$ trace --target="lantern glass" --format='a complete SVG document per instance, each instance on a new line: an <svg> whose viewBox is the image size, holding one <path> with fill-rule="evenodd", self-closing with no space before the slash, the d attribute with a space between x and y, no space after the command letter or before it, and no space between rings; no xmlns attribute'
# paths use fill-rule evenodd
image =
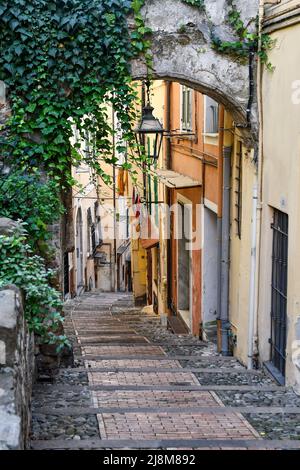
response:
<svg viewBox="0 0 300 470"><path fill-rule="evenodd" d="M161 151L163 139L164 131L163 127L159 120L154 117L153 114L154 108L148 103L143 109L142 118L140 122L139 127L135 130L136 138L138 144L140 156L141 156L141 148L143 148L147 156L155 163L158 159Z"/></svg>

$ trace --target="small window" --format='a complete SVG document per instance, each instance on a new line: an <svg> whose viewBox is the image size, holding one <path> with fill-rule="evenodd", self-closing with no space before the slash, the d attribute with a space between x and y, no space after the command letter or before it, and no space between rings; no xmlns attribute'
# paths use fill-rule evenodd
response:
<svg viewBox="0 0 300 470"><path fill-rule="evenodd" d="M193 90L185 86L181 86L181 130L187 132L193 131L192 130L192 102Z"/></svg>
<svg viewBox="0 0 300 470"><path fill-rule="evenodd" d="M217 134L219 131L219 105L216 101L211 98L207 96L205 96L205 134Z"/></svg>

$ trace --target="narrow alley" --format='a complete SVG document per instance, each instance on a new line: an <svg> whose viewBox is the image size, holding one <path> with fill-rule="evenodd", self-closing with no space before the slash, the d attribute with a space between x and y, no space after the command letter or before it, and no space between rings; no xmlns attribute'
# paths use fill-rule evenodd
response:
<svg viewBox="0 0 300 470"><path fill-rule="evenodd" d="M170 330L162 329L158 315L146 313L135 307L130 294L100 293L85 293L80 297L66 303L65 311L66 319L65 328L73 343L75 359L75 368L61 368L53 380L39 381L34 387L31 448L35 450L56 449L206 449L300 449L299 399L290 388L276 385L272 379L262 371L247 371L234 357L219 357L213 344L202 342L190 335L174 335Z"/></svg>

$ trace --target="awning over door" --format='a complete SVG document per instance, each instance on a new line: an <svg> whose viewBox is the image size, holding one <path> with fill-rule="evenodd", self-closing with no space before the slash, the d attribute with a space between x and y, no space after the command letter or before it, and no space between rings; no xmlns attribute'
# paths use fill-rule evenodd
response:
<svg viewBox="0 0 300 470"><path fill-rule="evenodd" d="M185 175L183 175L172 170L157 170L156 169L155 174L163 184L170 188L184 188L197 187L202 185L201 181L197 180Z"/></svg>

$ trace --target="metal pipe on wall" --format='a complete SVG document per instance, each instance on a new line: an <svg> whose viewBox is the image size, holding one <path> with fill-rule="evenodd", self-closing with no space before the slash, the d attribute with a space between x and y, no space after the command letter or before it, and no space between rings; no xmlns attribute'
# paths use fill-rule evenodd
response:
<svg viewBox="0 0 300 470"><path fill-rule="evenodd" d="M218 203L217 226L217 247L218 251L217 256L217 309L218 319L221 320L221 306L222 302L221 293L221 275L222 253L222 224L223 202L223 158L224 136L224 107L220 105L219 116L219 140L218 163ZM218 340L218 349L221 350L221 345ZM218 328L218 337L219 339L219 326Z"/></svg>
<svg viewBox="0 0 300 470"><path fill-rule="evenodd" d="M248 363L247 365L249 370L253 369L254 361L254 357L258 355L258 321L259 299L260 258L262 211L263 155L263 115L262 92L262 73L263 69L260 59L257 66L257 97L258 103L259 125L258 150L257 163L257 171L255 175L255 179L253 191L252 249L251 258L250 291L249 319L248 326ZM260 0L259 7L259 50L261 50L261 36L263 25L265 0Z"/></svg>
<svg viewBox="0 0 300 470"><path fill-rule="evenodd" d="M167 306L169 310L171 308L172 300L172 251L171 236L169 232L167 243ZM166 82L166 128L167 132L171 132L171 92L172 82ZM166 165L167 169L172 169L172 152L171 137L167 135L166 140ZM169 188L166 188L166 195L168 207L170 208L172 203L171 199L171 192ZM171 225L169 230L170 232Z"/></svg>
<svg viewBox="0 0 300 470"><path fill-rule="evenodd" d="M255 314L255 305L256 301L255 297L256 285L256 271L257 263L256 265L257 247L257 217L258 195L258 188L257 181L255 181L253 192L252 220L251 237L251 262L250 281L249 304L248 327L248 359L247 363L248 369L252 369L253 367L254 334Z"/></svg>
<svg viewBox="0 0 300 470"><path fill-rule="evenodd" d="M226 356L230 355L229 348L229 335L228 335L230 327L229 318L229 281L230 259L230 208L231 186L231 160L232 146L224 146L223 151L223 202L222 233L221 276L221 312L220 316L221 324L221 351L222 355Z"/></svg>

